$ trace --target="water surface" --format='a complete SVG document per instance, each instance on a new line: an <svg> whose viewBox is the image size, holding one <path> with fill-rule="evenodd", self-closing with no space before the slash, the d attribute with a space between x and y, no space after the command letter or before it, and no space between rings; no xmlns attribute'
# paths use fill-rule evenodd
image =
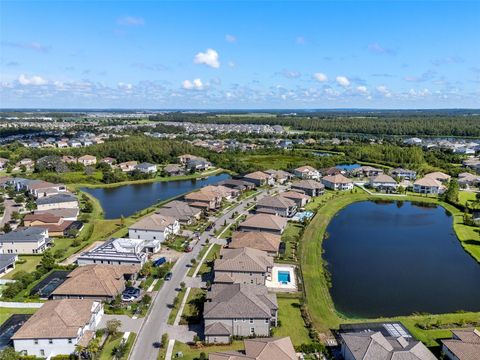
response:
<svg viewBox="0 0 480 360"><path fill-rule="evenodd" d="M211 184L230 178L230 175L225 173L211 176L206 179L183 180L163 182L157 182L137 184L132 184L108 188L82 188L82 190L92 195L98 199L104 211L104 215L106 219L114 219L122 216L129 216L160 201L181 195Z"/></svg>
<svg viewBox="0 0 480 360"><path fill-rule="evenodd" d="M350 317L370 317L408 315L417 312L440 313L454 312L459 310L480 311L480 265L463 249L454 232L452 224L452 217L440 206L428 207L418 206L410 202L392 202L388 203L361 202L350 205L338 213L332 220L327 229L329 236L324 242L324 258L327 262L332 282L331 294L337 310Z"/></svg>

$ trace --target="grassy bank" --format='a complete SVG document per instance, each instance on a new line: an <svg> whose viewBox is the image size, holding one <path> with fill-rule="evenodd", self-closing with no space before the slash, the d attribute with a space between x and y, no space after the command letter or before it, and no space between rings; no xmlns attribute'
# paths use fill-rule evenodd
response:
<svg viewBox="0 0 480 360"><path fill-rule="evenodd" d="M304 281L307 308L314 325L319 332L327 332L331 329L338 328L339 324L345 322L378 321L384 319L352 319L344 317L336 311L330 294L322 257L322 244L327 226L336 213L348 205L358 201L386 199L391 200L397 200L390 197L374 196L359 192L357 193L341 193L332 195L331 199L323 203L319 202L319 210L317 214L305 230L301 245L301 264ZM394 318L403 322L414 335L430 346L437 346L436 340L441 335L448 335L448 327L454 327L473 320L480 321L480 313L456 313L451 314L408 316ZM419 196L408 196L400 199L404 201L419 201L439 204L453 214L453 225L460 242L467 252L480 261L480 236L475 228L463 225L463 214L457 209L436 199ZM446 329L424 330L416 325L430 322L434 322L440 326L447 324Z"/></svg>

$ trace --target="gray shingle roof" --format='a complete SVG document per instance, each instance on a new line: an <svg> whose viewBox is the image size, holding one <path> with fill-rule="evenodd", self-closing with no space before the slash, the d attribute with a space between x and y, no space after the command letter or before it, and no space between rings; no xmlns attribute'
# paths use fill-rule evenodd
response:
<svg viewBox="0 0 480 360"><path fill-rule="evenodd" d="M44 237L45 229L41 227L27 227L25 228L21 228L17 229L5 234L0 235L0 242L37 242L41 241Z"/></svg>
<svg viewBox="0 0 480 360"><path fill-rule="evenodd" d="M72 194L68 194L64 193L62 194L58 194L46 197L38 198L36 202L38 206L39 205L52 204L59 203L72 202L77 201L77 198Z"/></svg>

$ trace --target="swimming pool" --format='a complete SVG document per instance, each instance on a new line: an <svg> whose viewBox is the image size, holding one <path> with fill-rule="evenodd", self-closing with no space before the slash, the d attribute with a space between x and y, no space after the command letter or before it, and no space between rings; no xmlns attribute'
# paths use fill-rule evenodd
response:
<svg viewBox="0 0 480 360"><path fill-rule="evenodd" d="M278 271L277 275L278 281L279 283L286 284L290 283L291 279L290 278L290 272L288 271Z"/></svg>

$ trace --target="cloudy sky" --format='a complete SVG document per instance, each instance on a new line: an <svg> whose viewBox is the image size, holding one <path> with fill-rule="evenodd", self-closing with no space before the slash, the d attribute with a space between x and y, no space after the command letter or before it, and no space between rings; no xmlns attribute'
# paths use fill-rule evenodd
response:
<svg viewBox="0 0 480 360"><path fill-rule="evenodd" d="M441 108L480 107L480 1L396 1L386 0L366 2L357 1L333 2L214 1L176 2L81 1L48 2L2 1L0 9L0 107L57 108L310 108Z"/></svg>

